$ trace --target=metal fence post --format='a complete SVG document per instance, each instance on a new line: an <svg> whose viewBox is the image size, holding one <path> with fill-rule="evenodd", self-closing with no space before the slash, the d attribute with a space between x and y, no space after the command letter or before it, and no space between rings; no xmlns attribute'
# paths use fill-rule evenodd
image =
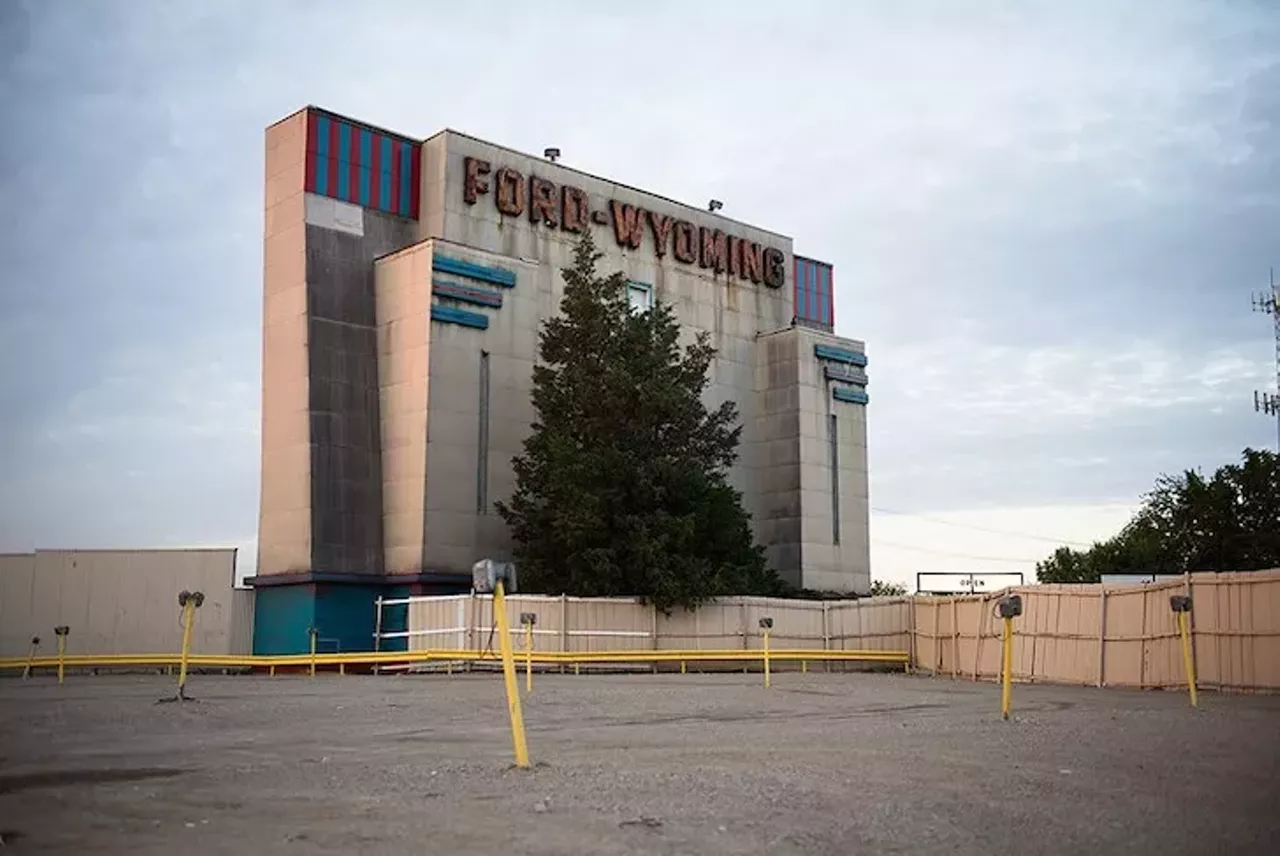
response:
<svg viewBox="0 0 1280 856"><path fill-rule="evenodd" d="M380 653L380 644L382 632L383 618L383 599L380 594L375 600L376 612L375 616L374 653ZM380 674L380 665L375 661L372 672L376 675Z"/></svg>
<svg viewBox="0 0 1280 856"><path fill-rule="evenodd" d="M829 602L824 600L822 603L822 620L823 648L824 652L829 651L831 643L830 635L829 612ZM824 672L831 672L831 665L829 660L824 659Z"/></svg>
<svg viewBox="0 0 1280 856"><path fill-rule="evenodd" d="M1105 681L1106 625L1107 602L1105 585L1101 585L1100 589L1099 648L1097 686L1103 688Z"/></svg>

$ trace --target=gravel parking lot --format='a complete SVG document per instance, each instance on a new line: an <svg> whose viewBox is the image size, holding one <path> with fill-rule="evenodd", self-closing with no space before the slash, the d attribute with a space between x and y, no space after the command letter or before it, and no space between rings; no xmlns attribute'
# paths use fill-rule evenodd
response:
<svg viewBox="0 0 1280 856"><path fill-rule="evenodd" d="M1280 697L1203 695L1201 710L1190 710L1184 694L1036 686L1015 688L1015 719L1000 721L998 686L900 675L789 673L766 692L755 675L539 675L525 708L534 770L510 770L511 747L500 676L192 677L193 704L156 704L174 685L162 676L71 676L61 689L49 678L0 680L0 826L6 853L257 854L472 854L765 853L796 854L1280 853Z"/></svg>

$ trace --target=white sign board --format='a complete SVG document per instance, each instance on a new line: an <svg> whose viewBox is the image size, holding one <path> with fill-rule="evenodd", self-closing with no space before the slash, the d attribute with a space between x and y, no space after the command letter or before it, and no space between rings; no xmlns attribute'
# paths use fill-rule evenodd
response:
<svg viewBox="0 0 1280 856"><path fill-rule="evenodd" d="M1182 581L1185 577L1175 574L1170 575L1152 574L1105 574L1100 577L1101 584L1110 585L1142 585L1155 583L1176 582Z"/></svg>
<svg viewBox="0 0 1280 856"><path fill-rule="evenodd" d="M917 591L922 594L980 594L996 592L1012 586L1023 585L1023 575L1019 572L922 572L917 574Z"/></svg>

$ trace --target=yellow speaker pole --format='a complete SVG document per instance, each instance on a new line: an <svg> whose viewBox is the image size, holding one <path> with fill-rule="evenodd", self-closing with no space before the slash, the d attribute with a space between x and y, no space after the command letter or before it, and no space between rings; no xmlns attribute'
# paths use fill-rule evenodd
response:
<svg viewBox="0 0 1280 856"><path fill-rule="evenodd" d="M66 649L66 638L69 634L69 626L64 625L53 628L57 639L58 671L58 680L59 686L63 685L64 677L64 661Z"/></svg>
<svg viewBox="0 0 1280 856"><path fill-rule="evenodd" d="M1003 620L1002 659L1002 718L1007 720L1011 711L1012 693L1012 618L1006 616Z"/></svg>
<svg viewBox="0 0 1280 856"><path fill-rule="evenodd" d="M40 642L40 637L36 636L32 638L27 662L23 674L24 681L29 678L33 666L33 662Z"/></svg>
<svg viewBox="0 0 1280 856"><path fill-rule="evenodd" d="M183 698L185 691L185 685L187 677L195 607L196 603L194 597L188 597L183 606L183 631L179 677L178 682L178 697Z"/></svg>
<svg viewBox="0 0 1280 856"><path fill-rule="evenodd" d="M533 625L530 621L525 623L525 660L526 682L526 693L532 693L532 659L533 637Z"/></svg>
<svg viewBox="0 0 1280 856"><path fill-rule="evenodd" d="M529 768L529 759L520 698L517 681L508 619L505 608L504 591L504 584L502 580L496 580L493 590L493 608L497 625L503 664L504 682L506 691L516 764L518 768Z"/></svg>
<svg viewBox="0 0 1280 856"><path fill-rule="evenodd" d="M773 619L770 617L763 617L759 619L759 626L762 630L763 640L763 664L764 688L769 689L771 685L770 652L770 632L773 625Z"/></svg>
<svg viewBox="0 0 1280 856"><path fill-rule="evenodd" d="M1011 711L1012 699L1013 619L1022 614L1023 607L1021 595L1016 594L1008 594L997 600L996 607L999 615L1003 620L1002 649L1002 702L1001 707L1002 719L1008 720Z"/></svg>
<svg viewBox="0 0 1280 856"><path fill-rule="evenodd" d="M1176 616L1180 637L1190 701L1192 707L1198 707L1198 699L1194 660L1191 643L1189 617L1192 606L1190 595L1175 595L1170 598L1171 607Z"/></svg>

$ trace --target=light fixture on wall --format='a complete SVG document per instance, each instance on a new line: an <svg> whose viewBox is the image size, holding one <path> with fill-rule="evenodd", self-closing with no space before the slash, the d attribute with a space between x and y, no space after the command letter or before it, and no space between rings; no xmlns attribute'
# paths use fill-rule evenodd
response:
<svg viewBox="0 0 1280 856"><path fill-rule="evenodd" d="M544 149L544 157L554 163L561 157L561 150L556 147L549 147Z"/></svg>
<svg viewBox="0 0 1280 856"><path fill-rule="evenodd" d="M723 202L719 200L715 199L711 199L708 203L708 211L713 212L717 211L723 208Z"/></svg>

